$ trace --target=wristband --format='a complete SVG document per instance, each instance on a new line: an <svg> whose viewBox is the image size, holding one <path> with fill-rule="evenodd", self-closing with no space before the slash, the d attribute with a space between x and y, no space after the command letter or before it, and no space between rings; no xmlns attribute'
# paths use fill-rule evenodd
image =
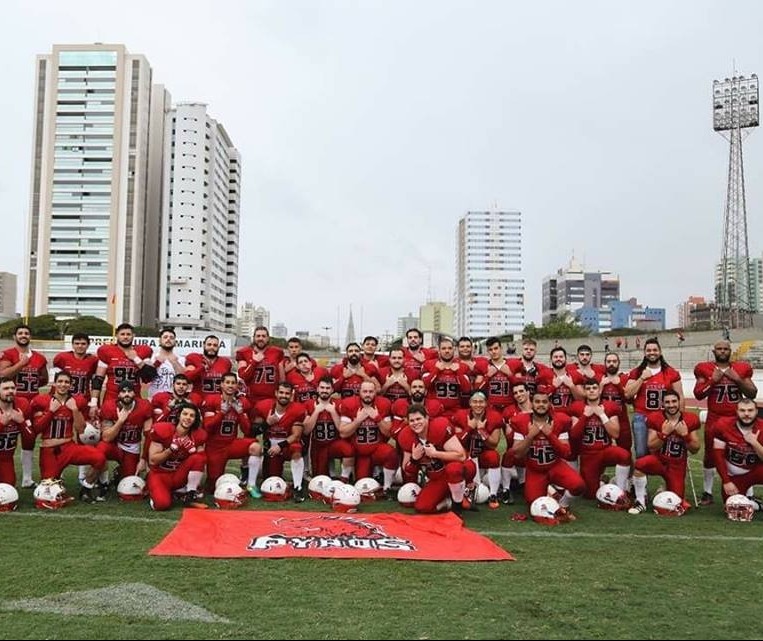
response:
<svg viewBox="0 0 763 641"><path fill-rule="evenodd" d="M140 365L143 363L143 359L142 359L138 356L136 356L133 360L133 361L136 365Z"/></svg>
<svg viewBox="0 0 763 641"><path fill-rule="evenodd" d="M95 397L91 397L90 402L89 400L88 406L92 408L97 407L98 405L97 399Z"/></svg>

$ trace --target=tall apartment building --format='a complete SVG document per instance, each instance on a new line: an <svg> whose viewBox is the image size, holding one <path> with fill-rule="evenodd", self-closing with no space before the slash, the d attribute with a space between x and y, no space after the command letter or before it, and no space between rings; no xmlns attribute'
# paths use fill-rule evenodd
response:
<svg viewBox="0 0 763 641"><path fill-rule="evenodd" d="M419 316L414 316L410 311L407 316L398 317L397 327L397 331L396 336L399 337L405 336L406 332L410 329L418 327L419 323Z"/></svg>
<svg viewBox="0 0 763 641"><path fill-rule="evenodd" d="M429 332L451 336L454 331L454 308L444 302L429 302L419 307L419 329L423 332Z"/></svg>
<svg viewBox="0 0 763 641"><path fill-rule="evenodd" d="M153 238L146 229L158 229L161 212L161 194L164 112L170 101L162 86L152 84L152 69L144 56L129 54L123 45L92 44L88 45L53 45L52 53L37 56L33 129L33 153L28 242L26 311L31 315L50 313L58 316L95 315L112 323L126 321L136 324L154 324L157 318L158 252L151 245Z"/></svg>
<svg viewBox="0 0 763 641"><path fill-rule="evenodd" d="M618 301L620 297L620 286L619 277L609 272L586 272L584 267L573 257L567 267L558 269L556 274L544 277L542 285L542 324L546 325L557 318L562 312L569 312L573 317L581 308L597 309L605 307L608 303Z"/></svg>
<svg viewBox="0 0 763 641"><path fill-rule="evenodd" d="M700 307L706 306L707 302L703 296L689 296L687 300L677 305L678 323L678 327L683 328L690 328L692 324L692 320L691 315L692 311Z"/></svg>
<svg viewBox="0 0 763 641"><path fill-rule="evenodd" d="M16 274L5 272L0 272L0 322L14 318L17 312L17 278Z"/></svg>
<svg viewBox="0 0 763 641"><path fill-rule="evenodd" d="M237 327L237 335L252 338L254 331L256 327L264 326L270 330L270 312L262 306L255 307L252 302L246 302L240 306Z"/></svg>
<svg viewBox="0 0 763 641"><path fill-rule="evenodd" d="M166 116L165 135L168 150L165 156L164 216L161 237L161 254L164 258L161 265L159 301L161 322L186 329L204 328L216 331L236 331L240 205L240 157L224 127L208 115L205 103L177 103Z"/></svg>
<svg viewBox="0 0 763 641"><path fill-rule="evenodd" d="M521 332L525 324L523 267L522 262L522 214L517 211L471 211L458 221L456 241L455 329L457 334L475 338Z"/></svg>

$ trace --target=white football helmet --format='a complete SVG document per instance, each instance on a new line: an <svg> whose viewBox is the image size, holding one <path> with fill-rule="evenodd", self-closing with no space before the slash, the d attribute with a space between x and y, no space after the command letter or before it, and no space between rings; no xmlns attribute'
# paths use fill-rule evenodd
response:
<svg viewBox="0 0 763 641"><path fill-rule="evenodd" d="M221 509L235 509L244 505L248 498L248 493L240 486L238 482L227 482L222 484L218 484L215 489L214 496L214 502L217 507Z"/></svg>
<svg viewBox="0 0 763 641"><path fill-rule="evenodd" d="M101 432L99 428L88 421L79 437L80 444L91 445L96 445L101 439Z"/></svg>
<svg viewBox="0 0 763 641"><path fill-rule="evenodd" d="M483 504L487 503L490 495L490 491L488 485L483 483L479 483L475 489L474 496L476 504Z"/></svg>
<svg viewBox="0 0 763 641"><path fill-rule="evenodd" d="M19 497L18 493L14 486L6 483L0 483L0 512L12 511L16 509Z"/></svg>
<svg viewBox="0 0 763 641"><path fill-rule="evenodd" d="M332 506L333 510L341 512L352 513L356 512L361 501L361 493L352 485L344 484L336 488L333 495L332 502Z"/></svg>
<svg viewBox="0 0 763 641"><path fill-rule="evenodd" d="M339 480L332 480L323 486L323 501L330 506L333 502L333 496L337 488L345 484Z"/></svg>
<svg viewBox="0 0 763 641"><path fill-rule="evenodd" d="M725 511L728 518L733 521L748 522L752 521L756 506L754 502L743 494L736 494L728 497L725 504Z"/></svg>
<svg viewBox="0 0 763 641"><path fill-rule="evenodd" d="M537 522L545 525L554 526L562 522L565 511L560 505L557 500L549 496L541 496L533 501L530 508L530 512L533 519Z"/></svg>
<svg viewBox="0 0 763 641"><path fill-rule="evenodd" d="M287 483L281 478L276 476L272 476L265 479L261 484L260 488L264 501L273 502L281 502L287 500L288 496L288 488Z"/></svg>
<svg viewBox="0 0 763 641"><path fill-rule="evenodd" d="M73 501L73 497L69 497L66 492L63 482L59 479L43 479L36 487L33 493L35 501L35 507L39 509L58 509L67 505Z"/></svg>
<svg viewBox="0 0 763 641"><path fill-rule="evenodd" d="M683 500L676 494L670 491L664 491L655 495L652 502L652 506L655 513L661 516L682 516L686 510L683 504Z"/></svg>
<svg viewBox="0 0 763 641"><path fill-rule="evenodd" d="M600 486L596 493L597 506L602 509L616 511L627 510L630 506L630 502L625 492L619 486L609 483Z"/></svg>
<svg viewBox="0 0 763 641"><path fill-rule="evenodd" d="M308 493L311 499L322 501L324 497L323 488L331 482L330 476L324 475L317 475L311 479L308 485Z"/></svg>
<svg viewBox="0 0 763 641"><path fill-rule="evenodd" d="M145 481L140 477L135 475L125 477L120 480L117 486L117 495L119 500L129 502L142 500L147 493Z"/></svg>
<svg viewBox="0 0 763 641"><path fill-rule="evenodd" d="M400 487L397 497L399 504L404 507L413 507L417 498L421 491L421 488L417 483L409 482Z"/></svg>
<svg viewBox="0 0 763 641"><path fill-rule="evenodd" d="M234 483L240 486L240 478L234 474L230 473L225 473L218 478L215 483L215 488L219 487L220 485L230 483Z"/></svg>
<svg viewBox="0 0 763 641"><path fill-rule="evenodd" d="M380 484L375 479L368 477L357 480L355 484L355 489L360 493L362 502L366 502L375 501L376 499L382 491Z"/></svg>

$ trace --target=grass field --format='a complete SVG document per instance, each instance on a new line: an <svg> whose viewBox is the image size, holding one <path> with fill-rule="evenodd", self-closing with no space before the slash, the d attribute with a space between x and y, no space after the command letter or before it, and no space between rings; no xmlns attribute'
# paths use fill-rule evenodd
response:
<svg viewBox="0 0 763 641"><path fill-rule="evenodd" d="M146 552L170 531L181 510L153 514L145 504L79 504L53 513L34 510L30 490L24 490L18 512L0 515L0 535L5 542L0 622L1 638L200 638L414 638L761 638L763 629L757 610L763 590L763 522L733 523L724 518L720 505L693 510L679 519L660 518L650 513L634 516L597 510L593 503L578 501L574 507L578 522L553 528L508 519L525 505L466 514L466 525L487 535L516 555L516 563L444 563L374 560L221 560L149 557ZM701 462L695 458L691 465L696 485L701 486ZM372 511L396 509L394 504L380 502L362 509ZM327 510L311 500L296 509ZM59 593L103 589L90 595L74 594L56 598ZM273 507L256 501L248 509ZM67 487L76 488L74 477L67 477Z"/></svg>

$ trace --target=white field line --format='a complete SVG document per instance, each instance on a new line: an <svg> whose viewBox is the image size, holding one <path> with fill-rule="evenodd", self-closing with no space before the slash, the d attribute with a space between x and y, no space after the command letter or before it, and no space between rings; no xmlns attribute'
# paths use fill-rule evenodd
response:
<svg viewBox="0 0 763 641"><path fill-rule="evenodd" d="M579 539L646 540L678 541L757 542L763 543L763 536L704 535L698 534L674 534L668 533L648 534L626 533L576 532L551 531L546 529L533 531L519 531L513 530L498 531L492 530L473 530L479 534L498 537ZM160 517L144 517L81 513L75 514L56 511L38 511L34 512L10 512L0 515L0 519L6 516L19 517L36 517L52 519L146 523L155 523L163 525L178 523L176 519Z"/></svg>

